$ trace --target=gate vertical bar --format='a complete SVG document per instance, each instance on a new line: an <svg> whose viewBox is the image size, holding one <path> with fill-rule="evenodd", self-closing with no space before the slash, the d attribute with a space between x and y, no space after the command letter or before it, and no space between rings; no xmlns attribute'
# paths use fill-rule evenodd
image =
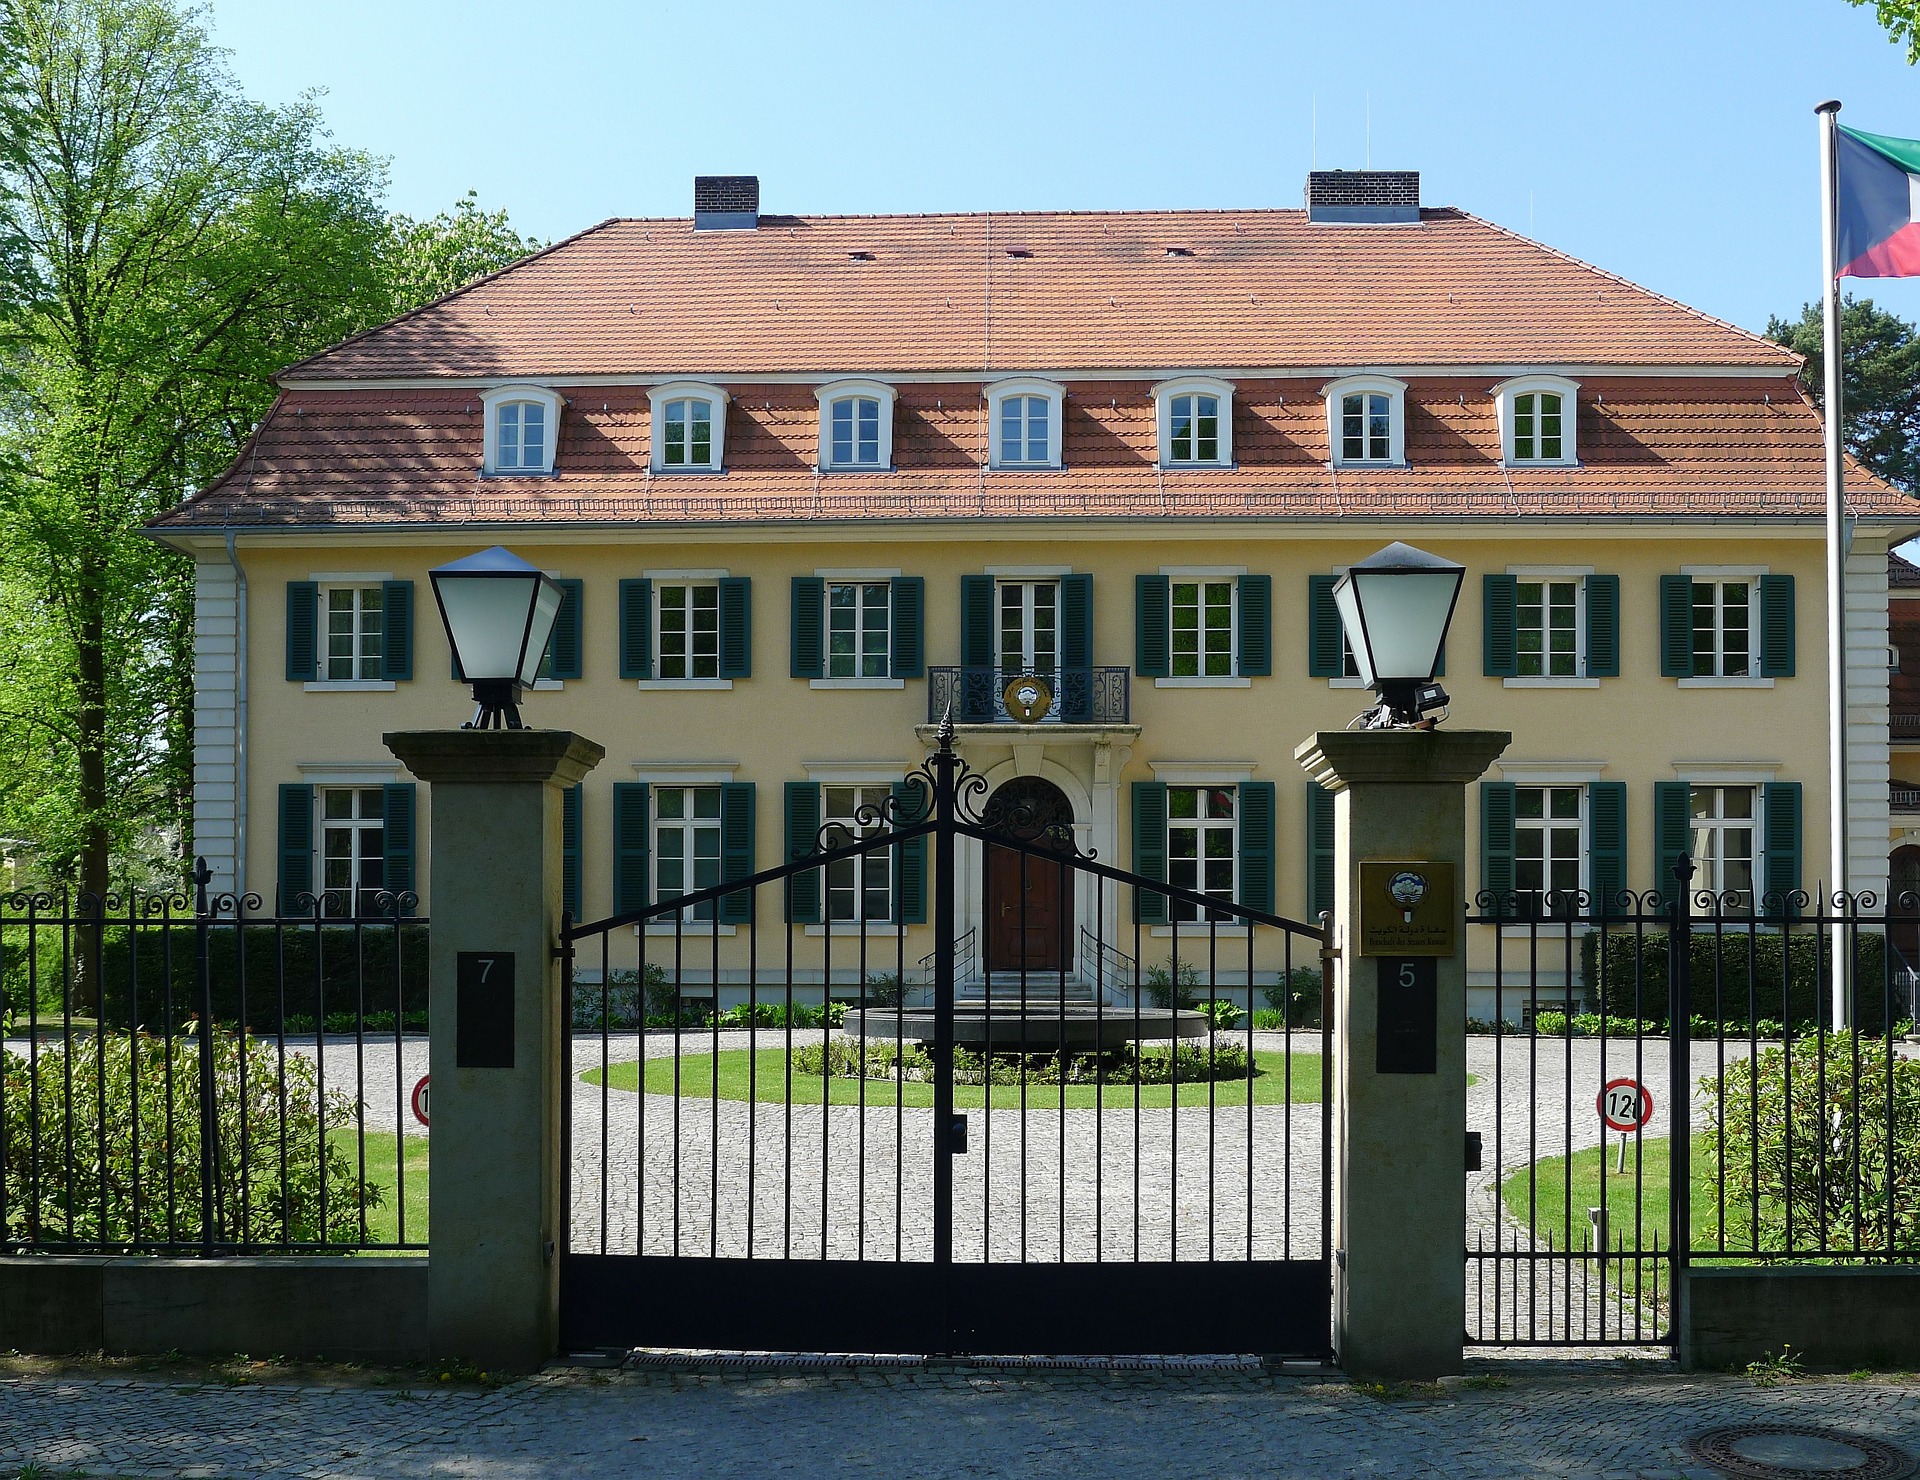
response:
<svg viewBox="0 0 1920 1480"><path fill-rule="evenodd" d="M933 759L935 774L935 958L934 965L935 1035L933 1049L934 1098L933 1193L933 1264L941 1272L950 1268L953 1258L953 1071L956 943L955 784L954 730L950 711L939 726L937 751ZM948 1278L938 1275L941 1300L938 1327L943 1351L955 1346Z"/></svg>
<svg viewBox="0 0 1920 1480"><path fill-rule="evenodd" d="M218 1234L215 1224L215 1140L218 1131L210 975L208 884L212 875L203 857L197 860L193 878L195 891L196 1008L198 1016L198 1086L200 1106L200 1179L201 1245L203 1255L213 1255Z"/></svg>
<svg viewBox="0 0 1920 1480"><path fill-rule="evenodd" d="M1680 1303L1684 1297L1685 1277L1691 1241L1690 1073L1691 961L1690 927L1691 883L1696 867L1685 853L1674 863L1673 923L1669 933L1668 995L1669 999L1669 1212L1669 1338L1677 1343L1681 1329Z"/></svg>

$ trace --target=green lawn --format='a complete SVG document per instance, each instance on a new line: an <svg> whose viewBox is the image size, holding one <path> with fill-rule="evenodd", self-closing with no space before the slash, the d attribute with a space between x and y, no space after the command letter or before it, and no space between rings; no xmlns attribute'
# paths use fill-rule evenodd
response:
<svg viewBox="0 0 1920 1480"><path fill-rule="evenodd" d="M708 1099L717 1090L720 1098L780 1103L789 1101L786 1050L779 1048L726 1050L718 1054L687 1054L678 1059L680 1097ZM1319 1054L1291 1054L1291 1084L1288 1080L1288 1054L1264 1050L1255 1055L1256 1073L1252 1086L1254 1104L1318 1103L1321 1096L1321 1063ZM908 1107L932 1107L933 1085L835 1077L829 1081L833 1105L860 1104L879 1106L894 1106L897 1093ZM1249 1089L1247 1080L1138 1086L1139 1104L1144 1108L1167 1108L1177 1087L1181 1107L1206 1107L1210 1102L1222 1106L1245 1105ZM1104 1085L1067 1085L1064 1090L1065 1107L1123 1109L1134 1105L1136 1088L1130 1081ZM647 1092L660 1095L675 1094L675 1059L655 1058L647 1061ZM1033 1083L1026 1087L1026 1107L1035 1110L1058 1109L1062 1103L1062 1086ZM819 1104L822 1098L822 1078L795 1073L791 1082L791 1104ZM633 1092L638 1085L638 1064L631 1060L611 1066L607 1081L612 1089ZM985 1107L987 1086L961 1084L954 1087L954 1105L962 1110ZM992 1107L1013 1109L1021 1107L1020 1085L991 1085ZM596 1068L581 1076L587 1084L598 1087L602 1072Z"/></svg>
<svg viewBox="0 0 1920 1480"><path fill-rule="evenodd" d="M1555 1156L1538 1161L1534 1195L1533 1228L1542 1241L1551 1233L1556 1248L1566 1247L1571 1209L1572 1247L1580 1248L1588 1229L1586 1209L1601 1206L1601 1186L1604 1179L1610 1245L1624 1240L1625 1247L1651 1248L1656 1237L1663 1248L1668 1245L1670 1210L1667 1137L1647 1138L1639 1154L1638 1244L1636 1238L1636 1149L1628 1142L1624 1173L1618 1172L1618 1136L1603 1147L1577 1151L1571 1159L1571 1197L1568 1193L1569 1158ZM1720 1193L1711 1136L1696 1132L1692 1152L1691 1247L1696 1252L1713 1250L1720 1238ZM1524 1226L1528 1221L1528 1177L1525 1167L1506 1178L1501 1191L1507 1211ZM1734 1248L1750 1240L1748 1209L1731 1198L1726 1207L1727 1243Z"/></svg>
<svg viewBox="0 0 1920 1480"><path fill-rule="evenodd" d="M377 1242L391 1242L398 1236L400 1200L397 1190L396 1140L405 1141L404 1179L405 1233L409 1243L424 1242L428 1237L429 1199L428 1189L429 1137L421 1136L396 1137L395 1133L368 1131L365 1136L366 1176L368 1183L381 1189L381 1204L367 1209L368 1239ZM330 1130L328 1139L346 1156L350 1164L358 1167L359 1139L354 1128Z"/></svg>

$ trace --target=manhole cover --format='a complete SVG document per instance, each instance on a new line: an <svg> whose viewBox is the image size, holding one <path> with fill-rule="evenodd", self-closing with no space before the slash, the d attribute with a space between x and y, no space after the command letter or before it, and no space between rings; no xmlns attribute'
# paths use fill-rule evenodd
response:
<svg viewBox="0 0 1920 1480"><path fill-rule="evenodd" d="M1690 1440L1689 1449L1704 1462L1739 1480L1778 1480L1782 1477L1843 1477L1847 1480L1905 1480L1920 1469L1920 1461L1881 1441L1830 1430L1761 1425L1714 1430Z"/></svg>

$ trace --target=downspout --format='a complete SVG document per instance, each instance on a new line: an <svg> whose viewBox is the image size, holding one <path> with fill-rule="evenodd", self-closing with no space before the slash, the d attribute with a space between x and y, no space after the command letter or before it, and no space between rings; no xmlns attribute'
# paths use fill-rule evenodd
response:
<svg viewBox="0 0 1920 1480"><path fill-rule="evenodd" d="M236 579L235 730L234 751L235 787L235 836L234 893L237 900L246 895L248 788L246 753L248 730L248 585L244 569L237 557L234 532L230 529L225 532L225 550Z"/></svg>

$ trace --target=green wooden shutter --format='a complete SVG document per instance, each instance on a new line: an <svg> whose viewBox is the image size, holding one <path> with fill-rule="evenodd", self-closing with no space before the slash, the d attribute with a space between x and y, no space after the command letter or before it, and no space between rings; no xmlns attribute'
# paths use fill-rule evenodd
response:
<svg viewBox="0 0 1920 1480"><path fill-rule="evenodd" d="M1165 575L1136 575L1136 674L1142 678L1170 677L1170 578Z"/></svg>
<svg viewBox="0 0 1920 1480"><path fill-rule="evenodd" d="M1593 918L1606 918L1632 906L1622 906L1619 896L1627 887L1626 856L1627 790L1623 782L1594 782L1587 787L1590 914Z"/></svg>
<svg viewBox="0 0 1920 1480"><path fill-rule="evenodd" d="M1693 670L1692 633L1692 577L1685 575L1662 575L1660 579L1661 646L1661 674L1668 677L1691 677Z"/></svg>
<svg viewBox="0 0 1920 1480"><path fill-rule="evenodd" d="M800 679L817 679L825 677L825 581L816 577L795 577L791 579L790 622L790 675Z"/></svg>
<svg viewBox="0 0 1920 1480"><path fill-rule="evenodd" d="M1802 785L1797 782L1770 782L1762 785L1763 831L1763 894L1776 897L1777 908L1767 911L1774 918L1798 913L1789 897L1802 888Z"/></svg>
<svg viewBox="0 0 1920 1480"><path fill-rule="evenodd" d="M405 681L413 678L414 622L413 582L403 580L390 580L382 583L383 626L381 676L387 681Z"/></svg>
<svg viewBox="0 0 1920 1480"><path fill-rule="evenodd" d="M928 837L924 834L895 846L894 910L896 923L903 925L925 924L926 920L926 895L928 848ZM912 826L924 804L924 792L901 781L892 785L896 821Z"/></svg>
<svg viewBox="0 0 1920 1480"><path fill-rule="evenodd" d="M718 580L719 676L724 679L747 678L751 672L751 582L747 577L727 577Z"/></svg>
<svg viewBox="0 0 1920 1480"><path fill-rule="evenodd" d="M622 579L619 583L619 675L622 679L647 680L653 678L652 629L652 582L647 579Z"/></svg>
<svg viewBox="0 0 1920 1480"><path fill-rule="evenodd" d="M314 788L307 784L281 784L278 789L279 834L278 843L278 909L281 914L296 913L296 896L313 893L313 854Z"/></svg>
<svg viewBox="0 0 1920 1480"><path fill-rule="evenodd" d="M1654 782L1655 858L1655 885L1664 900L1671 904L1677 887L1672 867L1690 850L1690 788L1687 782Z"/></svg>
<svg viewBox="0 0 1920 1480"><path fill-rule="evenodd" d="M784 789L786 856L781 860L783 865L812 856L817 850L822 804L820 783L788 781ZM788 922L804 924L820 923L822 915L822 875L817 867L789 876L786 886L786 912Z"/></svg>
<svg viewBox="0 0 1920 1480"><path fill-rule="evenodd" d="M1620 581L1617 575L1597 574L1586 577L1584 591L1586 626L1586 676L1608 678L1619 677L1619 625Z"/></svg>
<svg viewBox="0 0 1920 1480"><path fill-rule="evenodd" d="M1309 612L1308 621L1309 674L1314 677L1339 678L1344 672L1344 630L1332 593L1338 577L1315 574L1308 577Z"/></svg>
<svg viewBox="0 0 1920 1480"><path fill-rule="evenodd" d="M583 676L583 600L584 582L575 577L555 581L562 594L548 647L550 676L556 680L577 680Z"/></svg>
<svg viewBox="0 0 1920 1480"><path fill-rule="evenodd" d="M992 719L997 686L994 681L994 612L995 580L989 575L968 574L961 577L961 633L960 660L962 668L959 719L964 722L986 722Z"/></svg>
<svg viewBox="0 0 1920 1480"><path fill-rule="evenodd" d="M1065 575L1061 580L1061 600L1062 718L1066 723L1085 722L1091 719L1093 694L1091 668L1093 648L1093 576L1087 573Z"/></svg>
<svg viewBox="0 0 1920 1480"><path fill-rule="evenodd" d="M1483 636L1484 657L1483 668L1484 676L1506 678L1518 676L1517 631L1517 578L1509 574L1488 573L1483 576L1484 621Z"/></svg>
<svg viewBox="0 0 1920 1480"><path fill-rule="evenodd" d="M924 613L925 605L925 578L917 576L895 577L890 582L891 610L891 676L897 679L922 679L925 675Z"/></svg>
<svg viewBox="0 0 1920 1480"><path fill-rule="evenodd" d="M1132 826L1133 872L1147 879L1164 883L1167 877L1167 785L1159 782L1134 782L1132 786ZM1136 886L1134 890L1135 918L1139 923L1164 924L1168 919L1167 896Z"/></svg>
<svg viewBox="0 0 1920 1480"><path fill-rule="evenodd" d="M415 890L416 856L416 787L414 783L393 783L383 786L383 888L395 894Z"/></svg>
<svg viewBox="0 0 1920 1480"><path fill-rule="evenodd" d="M729 782L721 784L721 879L724 884L749 878L754 872L756 824L756 783ZM748 924L753 916L754 889L744 889L724 896L718 902L717 918L723 923Z"/></svg>
<svg viewBox="0 0 1920 1480"><path fill-rule="evenodd" d="M315 581L291 581L286 586L285 677L288 682L307 682L319 679L318 638L319 614L319 588Z"/></svg>
<svg viewBox="0 0 1920 1480"><path fill-rule="evenodd" d="M574 783L562 792L562 858L563 908L577 924L582 918L583 796L583 783Z"/></svg>
<svg viewBox="0 0 1920 1480"><path fill-rule="evenodd" d="M615 914L624 914L646 908L650 902L650 840L651 826L649 784L642 782L615 782L612 788L614 822L613 905Z"/></svg>
<svg viewBox="0 0 1920 1480"><path fill-rule="evenodd" d="M1249 574L1238 579L1238 633L1239 675L1247 677L1266 677L1272 674L1272 577L1265 574Z"/></svg>
<svg viewBox="0 0 1920 1480"><path fill-rule="evenodd" d="M1275 909L1275 818L1276 804L1275 785L1271 782L1247 782L1240 785L1239 847L1240 855L1239 904L1271 914Z"/></svg>
<svg viewBox="0 0 1920 1480"><path fill-rule="evenodd" d="M1336 885L1335 841L1336 837L1336 794L1316 782L1308 781L1306 798L1307 806L1307 919L1317 921L1322 913L1330 913L1334 908Z"/></svg>
<svg viewBox="0 0 1920 1480"><path fill-rule="evenodd" d="M1790 574L1765 574L1759 581L1761 640L1760 674L1765 677L1792 677L1796 670L1795 593L1794 577Z"/></svg>
<svg viewBox="0 0 1920 1480"><path fill-rule="evenodd" d="M1515 836L1516 786L1509 782L1482 782L1480 786L1481 842L1480 889L1491 896L1489 912L1501 918L1512 918L1516 915L1515 884Z"/></svg>

